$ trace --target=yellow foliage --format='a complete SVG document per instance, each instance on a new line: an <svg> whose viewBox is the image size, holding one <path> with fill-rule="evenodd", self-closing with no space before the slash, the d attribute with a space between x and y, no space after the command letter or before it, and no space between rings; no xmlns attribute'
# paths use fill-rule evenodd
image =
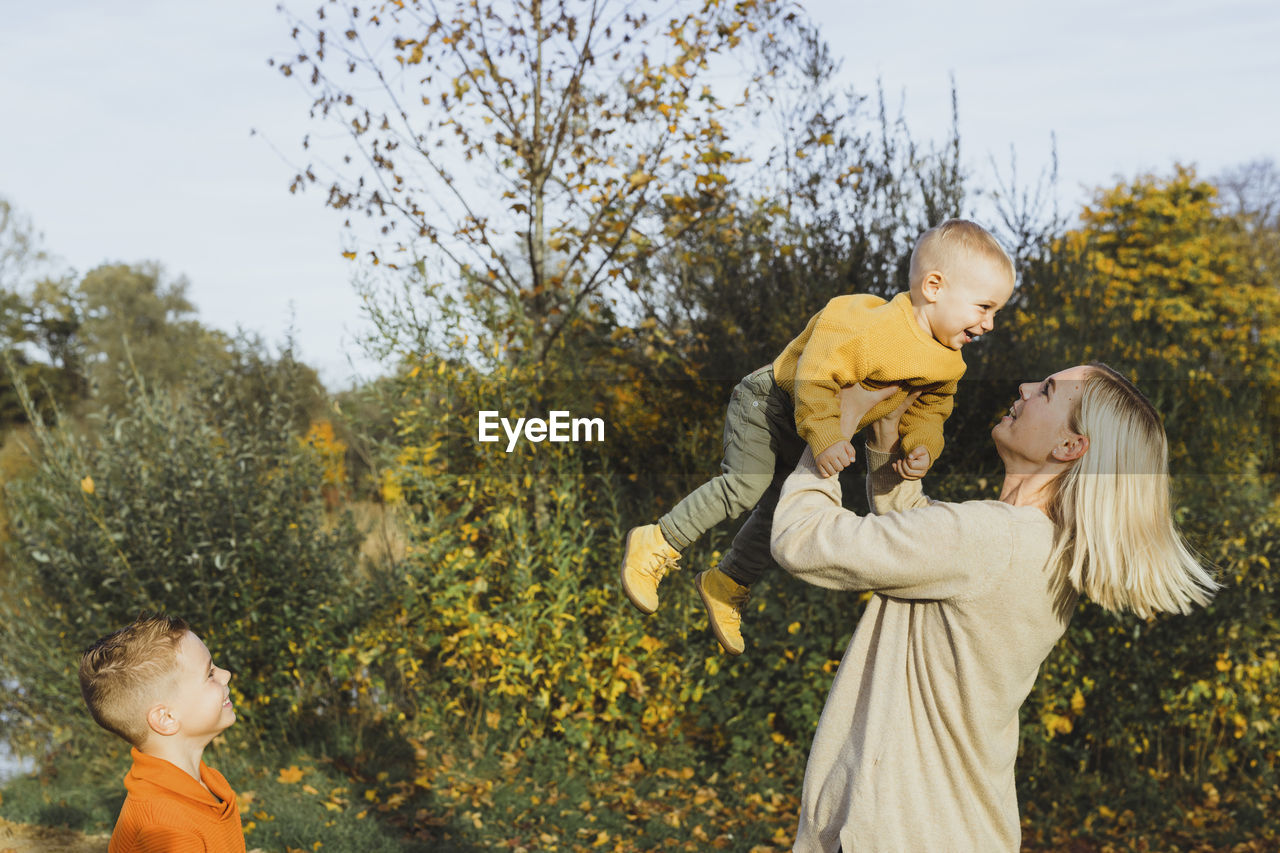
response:
<svg viewBox="0 0 1280 853"><path fill-rule="evenodd" d="M1280 292L1263 272L1251 266L1242 231L1216 209L1216 188L1198 179L1192 169L1179 167L1169 180L1146 177L1099 193L1082 215L1082 228L1067 235L1066 242L1084 250L1095 275L1093 289L1078 305L1064 311L1068 325L1089 330L1089 336L1096 341L1112 328L1104 357L1128 365L1160 365L1159 377L1237 378L1256 365L1273 379L1280 366L1273 361L1275 320L1280 317ZM1113 313L1124 305L1124 314Z"/></svg>
<svg viewBox="0 0 1280 853"><path fill-rule="evenodd" d="M389 505L400 503L403 498L403 491L394 471L390 470L385 470L380 473L379 492L383 502Z"/></svg>
<svg viewBox="0 0 1280 853"><path fill-rule="evenodd" d="M1073 729L1073 724L1070 718L1050 712L1042 715L1041 721L1047 733L1051 739L1056 734L1069 734Z"/></svg>
<svg viewBox="0 0 1280 853"><path fill-rule="evenodd" d="M633 189L642 188L655 179L654 175L639 170L628 175L627 179L629 186Z"/></svg>
<svg viewBox="0 0 1280 853"><path fill-rule="evenodd" d="M301 441L317 454L323 465L323 483L327 486L338 488L344 487L348 479L345 458L348 449L346 443L336 437L332 423L327 420L320 420L312 423Z"/></svg>
<svg viewBox="0 0 1280 853"><path fill-rule="evenodd" d="M289 766L291 767L280 769L277 781L282 784L294 784L300 781L304 775L302 770L295 765Z"/></svg>

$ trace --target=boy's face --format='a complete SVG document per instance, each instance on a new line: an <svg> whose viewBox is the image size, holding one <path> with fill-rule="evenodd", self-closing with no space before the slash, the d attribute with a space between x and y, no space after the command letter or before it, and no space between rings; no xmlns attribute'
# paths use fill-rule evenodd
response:
<svg viewBox="0 0 1280 853"><path fill-rule="evenodd" d="M981 257L974 257L951 265L950 271L945 274L938 272L937 286L931 290L934 298L926 309L930 330L934 338L944 345L955 350L993 329L995 313L1002 308L1012 294L1014 283L1007 269L1001 265Z"/></svg>
<svg viewBox="0 0 1280 853"><path fill-rule="evenodd" d="M236 718L229 695L230 672L214 665L209 651L199 637L188 631L179 645L176 668L170 692L165 702L170 714L178 722L180 734L189 739L208 741L234 723Z"/></svg>

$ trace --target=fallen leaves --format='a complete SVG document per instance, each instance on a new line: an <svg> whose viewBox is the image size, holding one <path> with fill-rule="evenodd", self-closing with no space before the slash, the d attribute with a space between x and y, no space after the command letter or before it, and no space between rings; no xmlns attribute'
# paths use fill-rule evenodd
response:
<svg viewBox="0 0 1280 853"><path fill-rule="evenodd" d="M302 770L295 765L291 765L290 767L280 770L277 781L283 784L294 784L300 781L304 775Z"/></svg>

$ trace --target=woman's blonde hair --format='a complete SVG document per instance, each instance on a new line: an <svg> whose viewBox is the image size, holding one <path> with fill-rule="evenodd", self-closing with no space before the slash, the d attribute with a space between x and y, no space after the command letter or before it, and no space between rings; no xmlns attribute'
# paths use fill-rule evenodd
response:
<svg viewBox="0 0 1280 853"><path fill-rule="evenodd" d="M1056 529L1051 565L1057 564L1069 586L1110 611L1130 611L1144 618L1159 612L1189 612L1193 605L1207 605L1219 585L1180 536L1171 515L1171 492L1166 434L1156 410L1134 385L1110 367L1093 362L1069 420L1069 429L1089 439L1088 449L1074 465L1056 479L1048 510Z"/></svg>

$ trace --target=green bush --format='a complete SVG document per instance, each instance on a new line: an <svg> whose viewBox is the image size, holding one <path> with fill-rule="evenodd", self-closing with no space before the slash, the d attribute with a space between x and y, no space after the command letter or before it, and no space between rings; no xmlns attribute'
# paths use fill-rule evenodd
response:
<svg viewBox="0 0 1280 853"><path fill-rule="evenodd" d="M80 650L98 637L131 621L142 610L160 610L184 617L205 640L218 662L234 673L231 685L244 734L275 740L308 725L308 711L342 703L329 682L330 648L341 645L358 613L355 597L358 535L346 517L328 518L321 499L322 469L314 451L298 439L298 402L315 391L296 382L301 373L287 354L274 362L250 346L235 352L232 370L209 370L192 377L184 393L151 391L133 382L121 409L93 416L89 423L33 424L36 470L7 487L11 532L8 553L16 583L0 604L0 639L6 647L0 678L21 686L4 694L5 735L17 748L29 750L63 739L85 719L75 674Z"/></svg>
<svg viewBox="0 0 1280 853"><path fill-rule="evenodd" d="M404 561L383 576L381 608L339 658L353 691L384 703L417 731L446 730L490 755L526 750L548 739L583 757L598 752L632 752L680 734L672 725L682 702L699 690L681 641L663 635L630 608L615 583L621 492L590 445L525 445L509 455L499 445L479 445L473 438L475 411L492 406L508 413L544 411L554 404L538 398L538 387L492 377L482 381L474 369L437 362L404 378L397 457L384 479L384 496L400 515L409 537Z"/></svg>

